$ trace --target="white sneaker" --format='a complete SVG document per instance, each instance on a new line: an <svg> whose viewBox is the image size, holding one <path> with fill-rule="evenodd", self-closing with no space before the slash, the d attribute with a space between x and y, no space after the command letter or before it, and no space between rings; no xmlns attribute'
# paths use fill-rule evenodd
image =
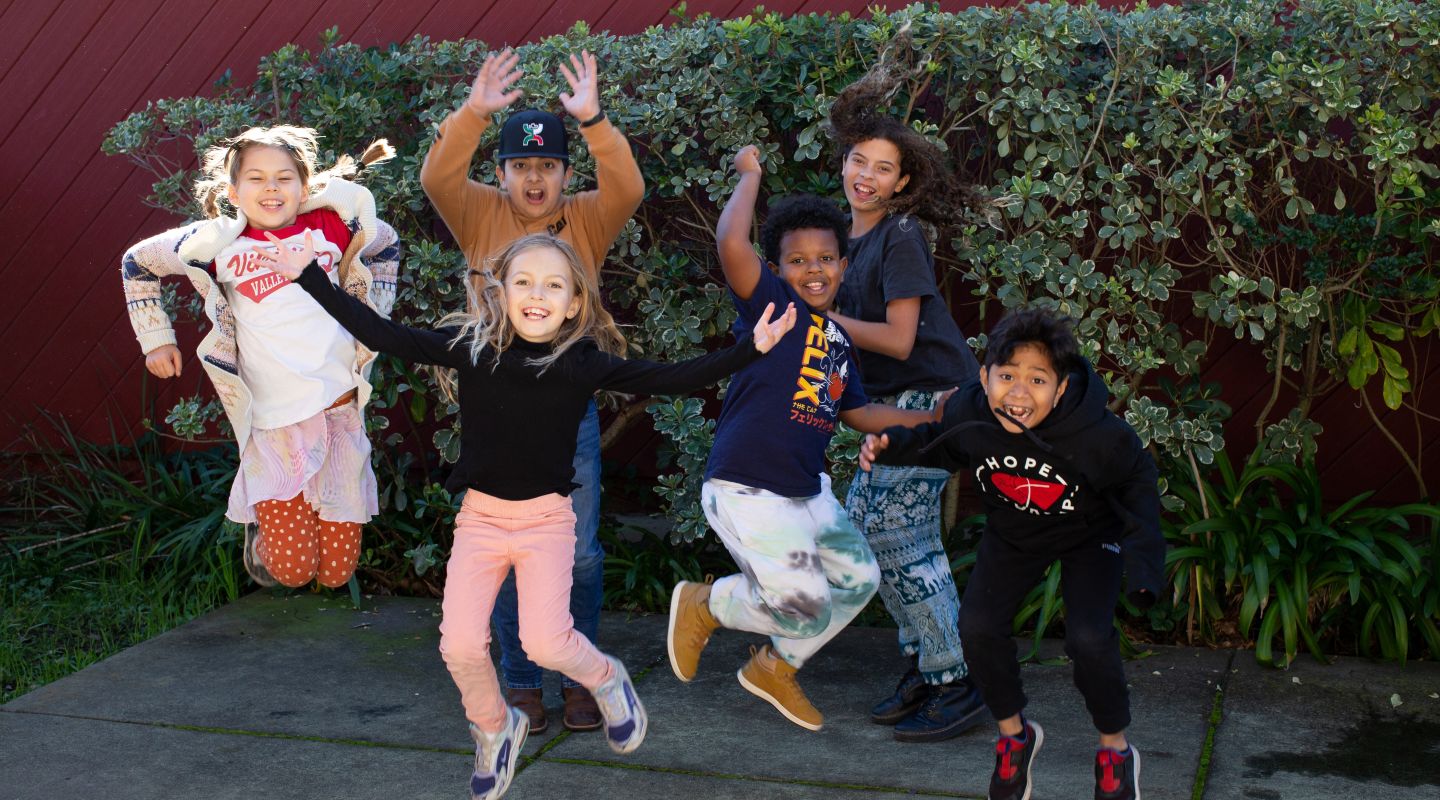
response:
<svg viewBox="0 0 1440 800"><path fill-rule="evenodd" d="M507 716L505 727L492 735L480 731L472 722L469 733L476 744L474 771L470 780L470 792L472 800L498 800L508 789L513 779L521 750L529 732L529 719L525 713L514 707L506 706Z"/></svg>
<svg viewBox="0 0 1440 800"><path fill-rule="evenodd" d="M605 720L605 733L609 746L617 753L626 754L636 750L644 740L648 727L648 716L637 696L632 682L624 665L617 659L606 655L614 669L614 677L594 690L593 695Z"/></svg>

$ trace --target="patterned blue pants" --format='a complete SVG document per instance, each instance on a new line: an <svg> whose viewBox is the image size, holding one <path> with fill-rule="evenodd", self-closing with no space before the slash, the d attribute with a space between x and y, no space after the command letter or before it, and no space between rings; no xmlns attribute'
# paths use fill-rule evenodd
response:
<svg viewBox="0 0 1440 800"><path fill-rule="evenodd" d="M849 517L870 543L881 571L879 596L899 627L899 644L904 655L919 655L919 669L928 684L944 684L964 677L968 674L958 629L959 599L941 537L941 500L948 473L939 469L915 467L891 467L875 465L870 472L857 472L846 501ZM901 409L933 409L938 392L907 391L894 400Z"/></svg>

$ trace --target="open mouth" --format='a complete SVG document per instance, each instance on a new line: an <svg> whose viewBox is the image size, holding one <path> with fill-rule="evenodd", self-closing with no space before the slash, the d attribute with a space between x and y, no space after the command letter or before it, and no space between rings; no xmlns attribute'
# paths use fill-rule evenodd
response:
<svg viewBox="0 0 1440 800"><path fill-rule="evenodd" d="M528 320L535 321L539 321L548 318L549 314L548 310L537 308L523 308L521 311L523 317Z"/></svg>
<svg viewBox="0 0 1440 800"><path fill-rule="evenodd" d="M874 200L877 195L877 191L872 187L857 183L852 185L852 192L857 201L862 202L869 202Z"/></svg>
<svg viewBox="0 0 1440 800"><path fill-rule="evenodd" d="M828 283L820 280L803 281L800 286L804 294L812 296L820 296L825 294L828 289Z"/></svg>
<svg viewBox="0 0 1440 800"><path fill-rule="evenodd" d="M525 200L532 205L540 205L544 203L546 194L544 188L533 188L531 189L526 189L524 193Z"/></svg>
<svg viewBox="0 0 1440 800"><path fill-rule="evenodd" d="M1020 422L1024 422L1029 419L1033 412L1030 408L1012 405L1004 405L1002 407L1006 414L1015 420Z"/></svg>
<svg viewBox="0 0 1440 800"><path fill-rule="evenodd" d="M259 205L263 210L270 211L278 211L284 207L284 201L279 199L267 199L259 201Z"/></svg>

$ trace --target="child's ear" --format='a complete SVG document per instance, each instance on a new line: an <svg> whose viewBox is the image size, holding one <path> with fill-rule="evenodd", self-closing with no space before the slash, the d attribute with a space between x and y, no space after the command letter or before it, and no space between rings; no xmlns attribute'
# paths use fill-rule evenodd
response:
<svg viewBox="0 0 1440 800"><path fill-rule="evenodd" d="M899 193L908 183L910 179L910 175L905 175L898 180L893 193Z"/></svg>
<svg viewBox="0 0 1440 800"><path fill-rule="evenodd" d="M767 259L765 262L770 271L777 276L781 275L781 271L778 265L775 264Z"/></svg>
<svg viewBox="0 0 1440 800"><path fill-rule="evenodd" d="M569 186L573 178L573 167L567 165L565 170L562 188Z"/></svg>
<svg viewBox="0 0 1440 800"><path fill-rule="evenodd" d="M226 196L231 205L238 208L238 194L234 184L227 184L226 189Z"/></svg>
<svg viewBox="0 0 1440 800"><path fill-rule="evenodd" d="M848 258L842 256L838 261L838 278L843 284L844 275L848 268Z"/></svg>
<svg viewBox="0 0 1440 800"><path fill-rule="evenodd" d="M1058 405L1068 385L1069 374L1067 374L1060 382L1057 388L1054 400L1054 406L1058 407Z"/></svg>
<svg viewBox="0 0 1440 800"><path fill-rule="evenodd" d="M573 319L577 316L580 309L582 301L579 295L572 296L572 298L566 313L566 319Z"/></svg>
<svg viewBox="0 0 1440 800"><path fill-rule="evenodd" d="M496 163L496 178L498 184L503 184L505 179L504 161Z"/></svg>

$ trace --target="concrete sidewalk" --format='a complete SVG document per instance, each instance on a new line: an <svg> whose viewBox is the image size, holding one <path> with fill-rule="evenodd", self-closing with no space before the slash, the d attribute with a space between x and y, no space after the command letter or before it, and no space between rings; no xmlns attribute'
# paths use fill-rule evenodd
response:
<svg viewBox="0 0 1440 800"><path fill-rule="evenodd" d="M464 798L472 753L456 692L437 653L437 602L383 597L356 611L337 598L261 592L0 707L0 798ZM722 631L707 649L697 681L687 685L674 679L665 656L665 617L609 614L601 624L602 648L624 659L651 714L650 734L641 749L627 758L611 754L600 735L564 733L556 707L550 733L529 739L527 763L507 798L890 798L908 795L983 798L993 758L993 730L989 725L943 744L901 745L867 719L867 707L890 691L903 666L889 629L854 629L841 634L803 673L803 685L826 716L825 730L814 734L791 724L739 686L733 675L759 637ZM1250 653L1158 647L1154 655L1128 662L1134 717L1131 738L1143 754L1142 789L1146 799L1433 798L1440 793L1440 665L1422 663L1404 669L1350 658L1325 667L1305 658L1285 673L1258 667ZM1048 732L1036 765L1036 799L1092 797L1094 733L1066 665L1025 667L1031 714ZM546 693L558 707L558 684Z"/></svg>

